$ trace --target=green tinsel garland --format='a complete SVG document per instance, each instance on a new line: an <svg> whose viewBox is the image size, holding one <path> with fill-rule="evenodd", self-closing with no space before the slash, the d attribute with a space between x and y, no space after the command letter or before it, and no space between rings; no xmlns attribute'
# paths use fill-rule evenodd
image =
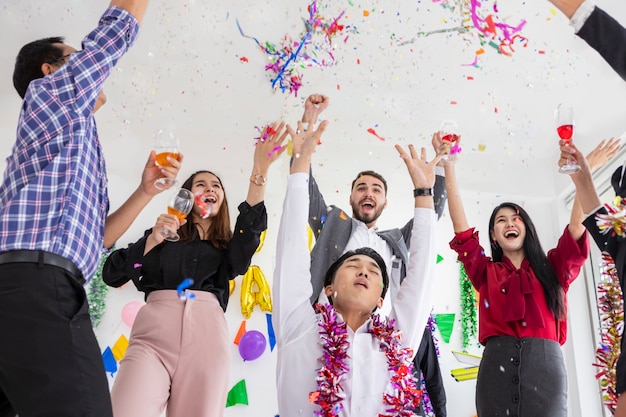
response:
<svg viewBox="0 0 626 417"><path fill-rule="evenodd" d="M463 340L462 345L465 352L472 343L471 339L474 338L474 344L477 336L477 315L475 291L471 282L469 279L462 263L457 261L459 263L460 273L461 299L461 321Z"/></svg>
<svg viewBox="0 0 626 417"><path fill-rule="evenodd" d="M98 267L94 275L87 286L87 298L89 306L89 312L93 327L96 328L100 323L105 313L106 307L106 295L108 291L108 286L103 282L102 275L102 270L106 260L113 249L102 253L100 258Z"/></svg>

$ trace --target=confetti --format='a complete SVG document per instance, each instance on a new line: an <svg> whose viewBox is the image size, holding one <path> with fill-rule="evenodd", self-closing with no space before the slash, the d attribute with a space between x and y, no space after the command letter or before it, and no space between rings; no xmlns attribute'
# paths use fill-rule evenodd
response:
<svg viewBox="0 0 626 417"><path fill-rule="evenodd" d="M375 136L379 139L383 141L385 140L385 138L381 136L372 128L368 128L367 131L369 133Z"/></svg>

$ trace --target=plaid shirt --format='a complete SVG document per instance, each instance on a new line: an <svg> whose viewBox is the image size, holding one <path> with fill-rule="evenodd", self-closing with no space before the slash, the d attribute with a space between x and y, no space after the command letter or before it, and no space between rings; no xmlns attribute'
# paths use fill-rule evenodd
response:
<svg viewBox="0 0 626 417"><path fill-rule="evenodd" d="M106 169L96 127L93 111L97 98L114 66L133 43L138 33L138 24L134 17L122 9L110 7L103 15L97 28L84 38L81 51L71 55L68 62L52 74L31 82L25 95L20 114L15 145L9 157L0 190L0 252L15 250L44 250L58 254L74 262L86 278L90 278L95 272L102 247L105 220L109 209Z"/></svg>

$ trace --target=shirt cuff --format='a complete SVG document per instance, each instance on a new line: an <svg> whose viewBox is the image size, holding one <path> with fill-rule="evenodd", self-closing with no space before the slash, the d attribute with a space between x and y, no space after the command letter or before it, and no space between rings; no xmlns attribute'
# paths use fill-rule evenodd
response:
<svg viewBox="0 0 626 417"><path fill-rule="evenodd" d="M290 174L288 178L288 185L292 186L293 187L308 187L309 183L309 173L297 172L296 173Z"/></svg>
<svg viewBox="0 0 626 417"><path fill-rule="evenodd" d="M444 167L435 165L435 173L438 177L439 176L445 177L445 171Z"/></svg>
<svg viewBox="0 0 626 417"><path fill-rule="evenodd" d="M585 216L584 220L585 220L591 216L594 216L598 211L599 210L603 207L603 203L592 210L589 214L585 213L584 216Z"/></svg>
<svg viewBox="0 0 626 417"><path fill-rule="evenodd" d="M578 33L594 10L595 6L591 0L585 0L578 8L570 20L570 24L574 29L575 32Z"/></svg>

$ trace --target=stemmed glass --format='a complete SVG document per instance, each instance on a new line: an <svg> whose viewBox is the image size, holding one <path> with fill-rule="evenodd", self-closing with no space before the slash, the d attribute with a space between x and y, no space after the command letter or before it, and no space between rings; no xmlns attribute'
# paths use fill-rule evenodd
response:
<svg viewBox="0 0 626 417"><path fill-rule="evenodd" d="M557 132L559 137L568 144L570 143L573 136L574 130L573 108L571 104L567 103L560 103L555 110L555 119ZM567 158L567 163L559 168L560 173L571 175L580 171L581 167L577 164L571 161L569 155Z"/></svg>
<svg viewBox="0 0 626 417"><path fill-rule="evenodd" d="M156 165L165 167L171 165L167 158L170 157L179 160L180 156L179 145L179 139L171 132L160 129L155 136L154 148L156 155ZM162 190L169 189L170 187L178 185L178 179L164 177L156 180L154 184L156 188Z"/></svg>
<svg viewBox="0 0 626 417"><path fill-rule="evenodd" d="M181 188L173 195L168 205L168 214L176 216L180 220L185 219L192 209L194 204L194 195L188 189ZM164 236L165 240L172 242L177 242L180 238L176 231L169 230L164 228L159 232Z"/></svg>
<svg viewBox="0 0 626 417"><path fill-rule="evenodd" d="M441 140L449 143L452 151L456 143L459 138L458 130L458 126L456 122L452 120L444 120L441 124L439 130ZM443 160L456 160L456 154L451 152L452 153L447 154L442 157Z"/></svg>

